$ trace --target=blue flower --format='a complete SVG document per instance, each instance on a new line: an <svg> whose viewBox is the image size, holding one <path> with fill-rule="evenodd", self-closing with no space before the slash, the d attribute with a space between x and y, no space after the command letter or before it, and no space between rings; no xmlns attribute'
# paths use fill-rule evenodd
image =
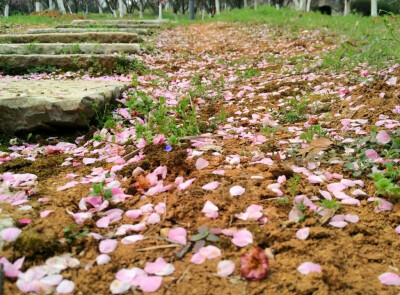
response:
<svg viewBox="0 0 400 295"><path fill-rule="evenodd" d="M173 146L167 145L165 149L166 152L168 152L172 151L172 147Z"/></svg>

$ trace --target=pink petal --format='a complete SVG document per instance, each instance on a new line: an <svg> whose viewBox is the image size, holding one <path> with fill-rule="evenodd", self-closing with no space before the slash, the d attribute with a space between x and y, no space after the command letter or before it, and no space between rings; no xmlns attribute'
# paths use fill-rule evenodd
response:
<svg viewBox="0 0 400 295"><path fill-rule="evenodd" d="M322 270L320 265L319 264L315 264L311 262L305 262L301 264L297 269L301 274L306 275L310 273L310 272L314 272L321 273Z"/></svg>
<svg viewBox="0 0 400 295"><path fill-rule="evenodd" d="M386 272L378 276L378 278L382 284L387 285L396 286L400 286L400 277L398 274L390 272Z"/></svg>
<svg viewBox="0 0 400 295"><path fill-rule="evenodd" d="M72 181L70 182L69 182L63 186L57 187L57 191L62 191L73 187L77 185L78 184L80 183L76 181Z"/></svg>
<svg viewBox="0 0 400 295"><path fill-rule="evenodd" d="M130 210L126 211L125 215L130 218L132 219L136 219L140 217L142 214L143 213L142 210L138 209L134 209L136 210Z"/></svg>
<svg viewBox="0 0 400 295"><path fill-rule="evenodd" d="M332 200L332 198L331 194L327 191L323 190L320 190L319 192L324 198L328 200Z"/></svg>
<svg viewBox="0 0 400 295"><path fill-rule="evenodd" d="M161 202L155 206L154 209L156 212L156 213L160 214L164 214L166 209L166 204L163 202Z"/></svg>
<svg viewBox="0 0 400 295"><path fill-rule="evenodd" d="M389 143L391 141L390 136L386 131L382 130L377 134L377 137L376 138L378 143L385 144Z"/></svg>
<svg viewBox="0 0 400 295"><path fill-rule="evenodd" d="M365 154L368 159L378 159L379 157L378 153L373 149L369 149L365 151Z"/></svg>
<svg viewBox="0 0 400 295"><path fill-rule="evenodd" d="M153 213L147 218L146 222L149 224L155 224L159 223L161 219L159 214L155 213Z"/></svg>
<svg viewBox="0 0 400 295"><path fill-rule="evenodd" d="M172 274L175 270L174 266L172 264L168 263L162 258L157 258L155 262L151 263L147 262L145 267L144 269L147 273L152 274L154 274L158 276L167 276Z"/></svg>
<svg viewBox="0 0 400 295"><path fill-rule="evenodd" d="M121 243L126 245L127 244L131 244L144 239L144 236L142 235L132 235L124 237L121 241Z"/></svg>
<svg viewBox="0 0 400 295"><path fill-rule="evenodd" d="M235 268L235 263L229 260L220 260L217 266L217 275L225 277L231 275L233 272Z"/></svg>
<svg viewBox="0 0 400 295"><path fill-rule="evenodd" d="M217 247L212 245L208 245L210 246L203 247L200 249L198 253L199 253L204 257L207 259L213 259L221 256L221 250Z"/></svg>
<svg viewBox="0 0 400 295"><path fill-rule="evenodd" d="M296 237L300 240L306 240L309 235L310 228L308 227L304 227L306 228L299 229L296 233Z"/></svg>
<svg viewBox="0 0 400 295"><path fill-rule="evenodd" d="M132 286L131 284L127 282L123 282L119 280L116 279L111 283L110 288L112 294L121 294L127 292Z"/></svg>
<svg viewBox="0 0 400 295"><path fill-rule="evenodd" d="M209 165L209 162L203 158L198 158L195 165L197 170L201 170L205 168Z"/></svg>
<svg viewBox="0 0 400 295"><path fill-rule="evenodd" d="M105 216L101 218L96 222L96 226L99 228L106 228L108 227L110 223L110 219L106 216Z"/></svg>
<svg viewBox="0 0 400 295"><path fill-rule="evenodd" d="M180 190L185 190L191 186L195 179L194 177L193 179L187 180L187 181L182 183L178 185L177 189Z"/></svg>
<svg viewBox="0 0 400 295"><path fill-rule="evenodd" d="M54 213L54 211L52 210L45 210L41 212L40 213L40 217L43 218L47 217L48 216L52 213Z"/></svg>
<svg viewBox="0 0 400 295"><path fill-rule="evenodd" d="M229 191L232 197L233 196L239 196L243 194L244 194L245 190L243 187L239 186L234 186L232 187L231 187Z"/></svg>
<svg viewBox="0 0 400 295"><path fill-rule="evenodd" d="M345 221L345 215L341 214L337 215L336 215L332 217L330 221L332 222L335 221Z"/></svg>
<svg viewBox="0 0 400 295"><path fill-rule="evenodd" d="M139 286L142 291L146 293L149 293L157 291L161 286L162 282L162 277L154 276L149 276L147 277L143 277L140 279L140 283Z"/></svg>
<svg viewBox="0 0 400 295"><path fill-rule="evenodd" d="M190 261L191 262L195 264L201 264L205 262L206 258L203 256L198 252L194 254L193 255Z"/></svg>
<svg viewBox="0 0 400 295"><path fill-rule="evenodd" d="M334 222L329 222L330 225L334 227L340 228L344 228L348 223L345 221L332 221Z"/></svg>
<svg viewBox="0 0 400 295"><path fill-rule="evenodd" d="M219 182L215 181L213 182L211 182L203 186L202 185L202 189L207 190L216 190L214 189L218 188L219 184Z"/></svg>
<svg viewBox="0 0 400 295"><path fill-rule="evenodd" d="M357 215L347 214L345 216L345 221L353 223L357 223L359 221L359 217Z"/></svg>
<svg viewBox="0 0 400 295"><path fill-rule="evenodd" d="M215 170L211 173L213 174L218 175L224 175L225 174L225 170Z"/></svg>
<svg viewBox="0 0 400 295"><path fill-rule="evenodd" d="M340 183L336 182L338 183L332 183L327 185L327 190L333 193L334 192L340 192L345 189L346 189L346 186L344 184Z"/></svg>
<svg viewBox="0 0 400 295"><path fill-rule="evenodd" d="M102 241L101 241L99 245L99 251L104 254L107 254L113 252L116 248L118 244L117 240L113 239L107 239Z"/></svg>
<svg viewBox="0 0 400 295"><path fill-rule="evenodd" d="M206 217L212 218L216 218L218 215L218 207L211 202L207 200L201 212L205 213Z"/></svg>
<svg viewBox="0 0 400 295"><path fill-rule="evenodd" d="M253 243L253 237L251 232L246 229L241 229L243 230L238 230L238 231L234 233L232 241L233 243L234 244L239 247L244 247L252 243Z"/></svg>
<svg viewBox="0 0 400 295"><path fill-rule="evenodd" d="M398 225L395 230L396 232L396 233L400 234L400 225Z"/></svg>
<svg viewBox="0 0 400 295"><path fill-rule="evenodd" d="M106 254L101 254L96 257L96 261L98 265L103 265L109 263L111 260L110 256Z"/></svg>
<svg viewBox="0 0 400 295"><path fill-rule="evenodd" d="M58 286L56 290L57 293L62 294L68 294L73 292L75 287L74 282L73 282L69 280L63 280Z"/></svg>
<svg viewBox="0 0 400 295"><path fill-rule="evenodd" d="M94 158L83 158L82 162L86 165L88 165L92 164L97 160Z"/></svg>
<svg viewBox="0 0 400 295"><path fill-rule="evenodd" d="M1 231L1 237L4 241L9 242L14 242L18 237L21 234L22 230L18 228L13 227L11 228L7 228Z"/></svg>
<svg viewBox="0 0 400 295"><path fill-rule="evenodd" d="M187 241L186 239L187 235L186 231L185 229L181 227L177 227L170 230L168 234L168 239L179 244L186 245Z"/></svg>
<svg viewBox="0 0 400 295"><path fill-rule="evenodd" d="M322 176L313 175L309 175L311 176L308 176L307 180L312 184L316 184L321 183L324 181L321 177Z"/></svg>

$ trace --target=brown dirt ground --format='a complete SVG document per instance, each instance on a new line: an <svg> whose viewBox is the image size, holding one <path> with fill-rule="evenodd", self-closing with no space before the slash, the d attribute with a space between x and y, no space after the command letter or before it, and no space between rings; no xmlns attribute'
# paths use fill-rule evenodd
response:
<svg viewBox="0 0 400 295"><path fill-rule="evenodd" d="M167 202L167 215L160 225L145 230L147 239L131 245L119 245L111 255L112 262L103 266L95 265L86 271L82 268L63 271L63 277L74 281L76 285L74 295L110 294L109 286L118 270L135 266L143 267L146 261L153 261L158 257L164 257L175 266L176 270L172 277L165 278L162 287L155 294L247 294L251 295L262 294L343 294L347 295L399 294L400 288L384 286L377 279L378 275L400 265L400 240L393 230L400 222L400 203L395 204L393 211L376 214L373 205L363 200L360 207L342 206L340 212L346 214L357 214L361 221L341 229L323 225L309 211L307 220L302 224L287 223L287 217L292 205L269 200L275 196L266 189L268 184L275 182L276 176L285 173L280 166L249 165L244 160L240 169L227 169L224 176L211 175L212 171L224 165L225 156L233 154L250 155L250 151L256 148L247 141L227 140L222 142L225 154L218 157L207 154L203 157L211 163L206 169L197 172L193 162L182 162L177 158L184 156L181 149L167 155L161 151L147 150L147 164L140 163L148 171L161 164L168 164L170 181L179 175L198 179L189 190L181 192L174 190L141 201L137 193L120 207L125 210L138 207L149 202L156 204L163 201ZM231 259L238 265L232 277L221 278L214 275L218 259L211 260L201 265L189 264L190 255L186 255L181 261L176 258L171 248L137 252L142 248L168 244L158 238L161 228L183 225L193 235L202 224L211 227L246 227L254 234L255 245L270 249L276 257L270 260L270 272L266 279L256 282L240 279L239 267L239 254L250 248L237 249L227 238L222 238L217 244L222 250L222 259ZM81 184L69 190L57 192L55 188L66 183L65 175L71 172L82 175L89 174L88 168L80 166L53 170L57 165L37 165L39 180L38 194L31 197L30 203L34 209L34 213L22 213L2 204L3 214L12 213L15 220L22 218L33 218L34 223L26 227L40 232L44 227L62 238L62 229L74 222L64 209L77 211L79 199L88 195L90 186ZM163 49L167 52L183 53L189 51L198 53L206 51L222 54L229 46L239 55L248 55L254 57L261 52L279 51L292 41L284 38L275 46L271 39L255 40L252 35L226 24L193 25L190 31L185 28L171 28L169 34L174 34L189 40L187 48L171 43ZM359 102L375 108L375 112L358 111L354 114L344 113L342 118L352 115L356 118L376 119L378 113L386 113L399 103L398 90L378 82L370 85L370 90L359 90L351 95L363 95ZM84 264L92 262L98 254L98 242L90 237L67 248ZM233 218L234 214L245 210L251 204L263 205L269 221L261 226L254 222L243 222ZM322 265L322 274L301 275L295 269L304 261L312 261ZM200 212L206 200L210 200L219 207L220 216L215 220L208 219ZM281 83L272 82L259 92L278 90L284 84L291 87L310 87L305 82ZM310 185L303 177L297 193L317 194L319 187ZM304 226L311 226L310 237L305 241L296 240L295 231ZM229 188L233 185L241 185L247 189L243 196L234 198L229 195ZM206 194L200 186L217 179L222 185L216 190ZM10 245L5 247L3 255L12 261L22 255ZM94 232L106 234L110 229L98 229L95 225L95 220L87 220L84 225ZM20 294L14 283L7 280L4 286L5 294ZM39 256L26 260L24 268L43 263L43 257ZM256 98L246 107L267 106L261 98ZM38 218L39 212L45 210L55 210L55 214L43 219ZM375 100L384 87L389 96L382 101ZM314 40L307 42L297 39L297 45L303 48L311 45ZM369 196L373 194L373 186L366 178L367 186L365 190ZM124 182L125 188L130 190L134 180L129 179ZM51 202L43 203L35 201L40 197L49 197ZM263 180L250 180L250 175L263 175ZM329 171L342 173L340 166L332 166ZM113 227L132 221L125 217ZM332 113L345 106L332 104ZM38 163L49 163L46 157L36 159ZM330 78L323 77L313 81L314 85ZM177 58L174 66L180 63L183 67L185 60ZM170 61L165 63L165 71L171 70ZM136 167L132 166L125 172L127 176ZM269 103L274 104L279 98L272 97ZM215 41L214 35L227 37ZM28 171L20 167L9 171ZM300 54L302 49L297 49L290 54ZM284 196L290 196L285 187ZM59 248L60 254L67 249ZM239 89L233 89L233 94L237 93ZM251 49L246 43L254 45ZM289 91L281 96L290 95Z"/></svg>

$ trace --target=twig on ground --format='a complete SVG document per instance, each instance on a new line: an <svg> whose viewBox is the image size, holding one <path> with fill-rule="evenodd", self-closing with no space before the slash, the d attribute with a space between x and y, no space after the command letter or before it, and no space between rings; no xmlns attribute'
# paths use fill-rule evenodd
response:
<svg viewBox="0 0 400 295"><path fill-rule="evenodd" d="M169 244L167 245L162 245L149 247L143 248L136 250L138 252L142 252L152 250L162 249L167 248L182 247L182 245L178 244Z"/></svg>
<svg viewBox="0 0 400 295"><path fill-rule="evenodd" d="M177 285L178 284L182 281L184 277L188 272L191 266L192 265L188 265L185 270L184 270L182 274L177 281Z"/></svg>
<svg viewBox="0 0 400 295"><path fill-rule="evenodd" d="M123 157L124 160L128 160L134 156L138 153L139 153L140 149L136 149L138 150L135 150L129 153Z"/></svg>

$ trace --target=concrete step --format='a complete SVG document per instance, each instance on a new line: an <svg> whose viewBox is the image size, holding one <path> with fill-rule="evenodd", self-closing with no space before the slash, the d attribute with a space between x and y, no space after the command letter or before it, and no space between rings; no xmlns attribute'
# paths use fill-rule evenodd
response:
<svg viewBox="0 0 400 295"><path fill-rule="evenodd" d="M96 55L82 54L60 55L42 55L38 54L26 55L10 55L6 54L4 55L0 55L0 72L5 72L11 74L17 74L26 73L27 69L31 69L39 67L53 67L67 71L86 70L90 68L96 68L95 71L102 71L111 72L115 70L119 65L134 62L134 58L128 56L123 58L119 55Z"/></svg>
<svg viewBox="0 0 400 295"><path fill-rule="evenodd" d="M47 130L59 132L74 129L86 127L87 121L94 117L96 113L92 103L96 103L99 107L101 111L105 104L114 102L131 83L127 82L97 81L86 81L82 80L68 81L38 80L36 81L21 79L12 80L0 77L0 84L4 91L0 91L0 133L13 134L19 132L25 132Z"/></svg>
<svg viewBox="0 0 400 295"><path fill-rule="evenodd" d="M93 25L97 26L110 25L123 24L123 25L144 24L156 24L161 25L159 24L169 23L170 21L166 19L162 19L164 20L72 20L71 25L79 26L84 25Z"/></svg>
<svg viewBox="0 0 400 295"><path fill-rule="evenodd" d="M135 43L139 41L138 33L112 32L88 32L86 33L74 33L34 34L20 34L12 35L10 34L0 35L0 43L30 43L34 42L45 43L64 43L87 42L114 43Z"/></svg>
<svg viewBox="0 0 400 295"><path fill-rule="evenodd" d="M31 44L0 44L0 54L24 55L37 54L53 55L68 54L109 54L117 52L121 53L121 52L129 54L138 53L140 52L140 45L134 43L130 44L116 43L112 44L80 43L75 43L77 44L69 43L33 43Z"/></svg>
<svg viewBox="0 0 400 295"><path fill-rule="evenodd" d="M27 30L27 34L50 34L71 33L83 33L104 32L115 32L136 33L142 35L151 34L153 30L138 28L104 28L49 28L47 29L31 29Z"/></svg>
<svg viewBox="0 0 400 295"><path fill-rule="evenodd" d="M114 22L116 23L108 23L99 25L92 23L94 24L75 24L59 25L55 27L57 28L95 28L99 27L104 28L160 28L162 24L154 23L143 24L137 23L120 23Z"/></svg>

